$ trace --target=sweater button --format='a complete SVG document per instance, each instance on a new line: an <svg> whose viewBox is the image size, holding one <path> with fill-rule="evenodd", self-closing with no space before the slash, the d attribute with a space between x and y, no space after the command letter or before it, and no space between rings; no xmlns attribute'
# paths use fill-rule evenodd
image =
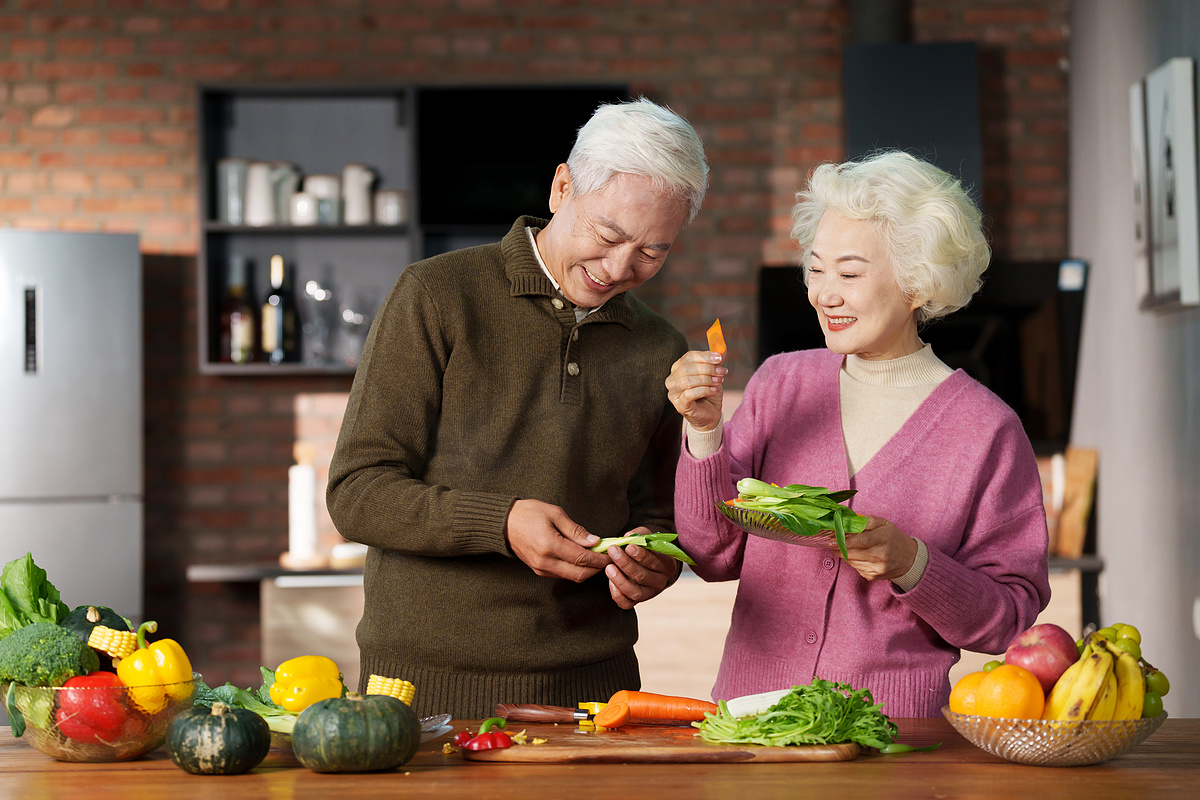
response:
<svg viewBox="0 0 1200 800"><path fill-rule="evenodd" d="M569 362L567 366L567 373L573 377L579 375L580 370L578 364L575 362Z"/></svg>
<svg viewBox="0 0 1200 800"><path fill-rule="evenodd" d="M828 570L833 569L834 565L834 561L831 557L827 557L822 561L824 569Z"/></svg>
<svg viewBox="0 0 1200 800"><path fill-rule="evenodd" d="M806 641L810 644L814 644L817 640L817 636L815 632L809 631L806 636Z"/></svg>
<svg viewBox="0 0 1200 800"><path fill-rule="evenodd" d="M553 307L557 310L561 310L564 306L564 302L560 298L556 297L551 300Z"/></svg>
<svg viewBox="0 0 1200 800"><path fill-rule="evenodd" d="M572 331L571 338L573 341L577 341L579 338L579 331L580 330L576 329Z"/></svg>

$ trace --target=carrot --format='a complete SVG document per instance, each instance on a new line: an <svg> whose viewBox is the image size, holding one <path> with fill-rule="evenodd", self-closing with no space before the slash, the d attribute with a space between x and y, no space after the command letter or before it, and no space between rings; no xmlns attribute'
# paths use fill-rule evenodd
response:
<svg viewBox="0 0 1200 800"><path fill-rule="evenodd" d="M608 703L593 717L593 723L598 726L608 728L614 728L623 726L631 721L630 707L624 703Z"/></svg>
<svg viewBox="0 0 1200 800"><path fill-rule="evenodd" d="M704 721L706 713L718 713L718 706L713 703L686 697L670 696L640 691L622 690L613 695L609 702L609 707L618 704L628 706L630 721L636 723L655 723L676 724L694 721ZM605 725L597 719L596 724Z"/></svg>
<svg viewBox="0 0 1200 800"><path fill-rule="evenodd" d="M714 351L724 356L727 349L719 317L707 331L707 338L710 351Z"/></svg>

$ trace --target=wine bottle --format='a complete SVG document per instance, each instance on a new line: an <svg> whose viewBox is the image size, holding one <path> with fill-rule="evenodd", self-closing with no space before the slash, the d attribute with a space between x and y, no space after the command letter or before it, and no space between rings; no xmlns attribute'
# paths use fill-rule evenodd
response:
<svg viewBox="0 0 1200 800"><path fill-rule="evenodd" d="M300 361L299 332L299 320L291 275L281 255L272 255L270 263L270 291L262 306L262 337L261 346L267 360L273 364L296 362Z"/></svg>
<svg viewBox="0 0 1200 800"><path fill-rule="evenodd" d="M219 324L219 361L225 363L248 363L255 360L257 352L257 336L256 313L247 288L246 258L238 254L231 254L228 261L227 278Z"/></svg>

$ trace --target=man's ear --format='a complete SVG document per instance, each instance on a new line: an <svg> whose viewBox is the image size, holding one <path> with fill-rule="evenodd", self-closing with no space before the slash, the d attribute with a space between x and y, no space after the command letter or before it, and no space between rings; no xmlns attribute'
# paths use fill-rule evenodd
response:
<svg viewBox="0 0 1200 800"><path fill-rule="evenodd" d="M551 190L549 200L549 209L552 214L556 213L563 200L571 192L571 178L569 169L566 163L560 163L556 169L552 182Z"/></svg>

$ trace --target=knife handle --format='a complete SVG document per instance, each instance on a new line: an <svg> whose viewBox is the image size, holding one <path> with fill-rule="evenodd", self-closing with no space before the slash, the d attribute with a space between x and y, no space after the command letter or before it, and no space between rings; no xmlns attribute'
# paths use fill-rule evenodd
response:
<svg viewBox="0 0 1200 800"><path fill-rule="evenodd" d="M565 722L569 723L588 719L589 715L587 710L545 705L497 703L495 710L495 716L503 717L508 720L534 722Z"/></svg>

